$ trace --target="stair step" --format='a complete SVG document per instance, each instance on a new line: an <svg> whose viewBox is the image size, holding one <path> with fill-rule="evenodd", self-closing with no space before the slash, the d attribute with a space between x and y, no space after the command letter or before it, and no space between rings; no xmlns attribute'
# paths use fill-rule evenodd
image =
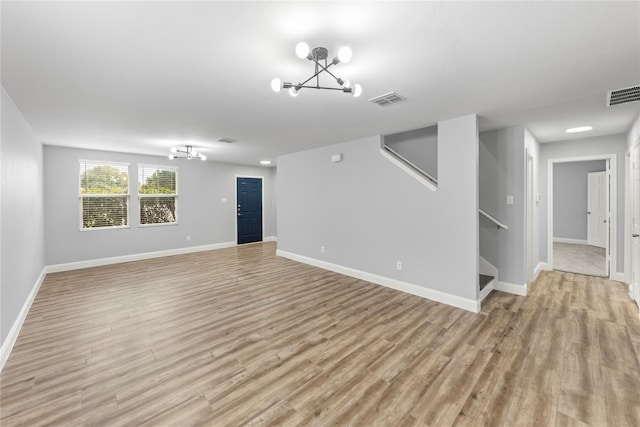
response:
<svg viewBox="0 0 640 427"><path fill-rule="evenodd" d="M480 290L482 290L496 277L488 275L481 274L479 275L480 281L479 279L480 285Z"/></svg>

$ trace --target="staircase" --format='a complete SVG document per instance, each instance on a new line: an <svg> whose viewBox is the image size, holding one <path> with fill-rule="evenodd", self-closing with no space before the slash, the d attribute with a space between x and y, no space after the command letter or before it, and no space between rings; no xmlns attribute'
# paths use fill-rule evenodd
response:
<svg viewBox="0 0 640 427"><path fill-rule="evenodd" d="M479 287L481 292L485 289L487 285L493 281L495 277L490 275L480 274L479 277Z"/></svg>

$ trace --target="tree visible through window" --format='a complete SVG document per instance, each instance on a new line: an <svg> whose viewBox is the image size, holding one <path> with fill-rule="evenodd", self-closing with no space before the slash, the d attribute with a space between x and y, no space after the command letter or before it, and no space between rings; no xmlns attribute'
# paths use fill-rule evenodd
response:
<svg viewBox="0 0 640 427"><path fill-rule="evenodd" d="M128 176L128 164L108 163L80 160L80 194L81 228L86 229L112 227L123 227L128 226L129 183Z"/></svg>
<svg viewBox="0 0 640 427"><path fill-rule="evenodd" d="M177 223L177 168L161 166L139 165L138 170L138 183L139 203L140 225L156 224Z"/></svg>

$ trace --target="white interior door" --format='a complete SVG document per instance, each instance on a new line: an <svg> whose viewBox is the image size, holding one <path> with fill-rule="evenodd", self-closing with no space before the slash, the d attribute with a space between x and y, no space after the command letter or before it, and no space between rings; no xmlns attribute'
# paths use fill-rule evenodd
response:
<svg viewBox="0 0 640 427"><path fill-rule="evenodd" d="M632 235L631 244L631 261L630 265L631 271L630 278L632 295L638 304L640 304L640 144L636 144L630 151L631 180L630 184L631 194L631 231Z"/></svg>
<svg viewBox="0 0 640 427"><path fill-rule="evenodd" d="M606 248L607 232L607 186L606 171L598 172L588 173L587 224L587 242L589 245Z"/></svg>

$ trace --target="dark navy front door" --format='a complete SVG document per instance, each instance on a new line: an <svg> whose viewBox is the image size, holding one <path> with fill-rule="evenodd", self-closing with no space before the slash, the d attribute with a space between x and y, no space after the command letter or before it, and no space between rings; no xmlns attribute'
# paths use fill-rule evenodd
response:
<svg viewBox="0 0 640 427"><path fill-rule="evenodd" d="M237 177L237 238L238 244L262 241L262 179L258 178L243 178Z"/></svg>

